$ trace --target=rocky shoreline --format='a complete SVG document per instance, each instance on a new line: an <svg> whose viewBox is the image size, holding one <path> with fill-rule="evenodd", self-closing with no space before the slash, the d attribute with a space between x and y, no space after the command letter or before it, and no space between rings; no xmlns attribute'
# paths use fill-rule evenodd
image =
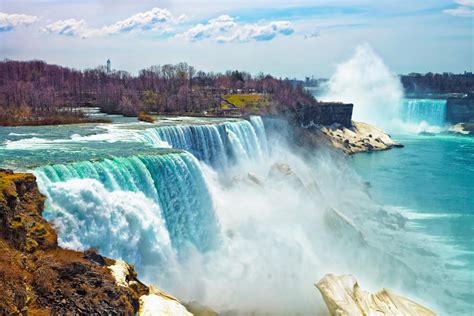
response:
<svg viewBox="0 0 474 316"><path fill-rule="evenodd" d="M314 124L310 126L302 127L297 127L295 130L296 138L300 146L311 148L316 148L322 145L343 153L349 155L365 152L380 151L396 148L401 148L405 146L391 139L390 135L379 128L366 123L352 121L352 125L348 127L338 123L334 123L330 125L322 125Z"/></svg>

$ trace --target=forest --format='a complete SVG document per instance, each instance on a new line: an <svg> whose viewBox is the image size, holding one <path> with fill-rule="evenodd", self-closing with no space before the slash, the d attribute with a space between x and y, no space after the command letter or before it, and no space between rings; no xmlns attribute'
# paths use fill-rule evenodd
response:
<svg viewBox="0 0 474 316"><path fill-rule="evenodd" d="M46 63L38 60L25 62L21 61L3 60L0 65L0 125L9 125L21 122L32 125L49 120L85 120L79 107L99 107L102 112L112 114L122 114L128 116L135 116L142 112L157 114L205 114L224 115L235 106L228 101L235 95L257 96L265 98L265 107L260 108L252 107L253 111L274 113L303 104L313 104L317 102L315 98L303 88L302 84L286 79L278 79L262 73L255 76L245 72L235 71L228 71L224 73L216 73L199 71L185 63L174 65L152 66L139 72L137 76L124 71L109 71L103 66L83 71Z"/></svg>
<svg viewBox="0 0 474 316"><path fill-rule="evenodd" d="M453 93L474 94L474 74L466 71L464 74L442 73L444 74L425 73L427 74L412 73L408 75L401 75L401 81L406 93L419 94L424 94L428 93L437 94Z"/></svg>

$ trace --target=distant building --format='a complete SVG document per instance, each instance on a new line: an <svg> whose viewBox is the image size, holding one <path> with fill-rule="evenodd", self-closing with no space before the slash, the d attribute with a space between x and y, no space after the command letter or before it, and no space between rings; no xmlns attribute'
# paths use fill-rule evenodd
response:
<svg viewBox="0 0 474 316"><path fill-rule="evenodd" d="M107 72L108 74L111 73L111 63L109 58L107 61Z"/></svg>

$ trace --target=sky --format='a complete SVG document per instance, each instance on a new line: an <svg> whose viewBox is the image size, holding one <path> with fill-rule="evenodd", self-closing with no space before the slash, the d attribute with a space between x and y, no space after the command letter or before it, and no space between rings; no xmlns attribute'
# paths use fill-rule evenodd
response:
<svg viewBox="0 0 474 316"><path fill-rule="evenodd" d="M80 69L94 68L110 59L114 68L135 73L150 66L186 62L200 70L222 72L231 68L254 73L265 72L279 77L302 78L307 76L328 77L334 72L338 64L348 59L359 44L369 45L395 73L403 74L413 72L455 72L474 71L474 0L328 0L316 1L242 0L180 0L168 1L136 0L132 1L114 0L0 0L0 58L19 60L41 59L47 62Z"/></svg>

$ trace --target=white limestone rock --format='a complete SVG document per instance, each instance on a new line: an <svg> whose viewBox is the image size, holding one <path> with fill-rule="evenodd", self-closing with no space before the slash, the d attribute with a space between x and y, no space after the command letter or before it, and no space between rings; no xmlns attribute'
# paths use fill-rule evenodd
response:
<svg viewBox="0 0 474 316"><path fill-rule="evenodd" d="M429 309L409 299L393 293L389 289L384 289L374 294L365 291L360 288L355 278L351 275L343 275L339 276L327 274L315 285L321 293L331 316L372 316L393 315L428 316L435 316L436 314Z"/></svg>

